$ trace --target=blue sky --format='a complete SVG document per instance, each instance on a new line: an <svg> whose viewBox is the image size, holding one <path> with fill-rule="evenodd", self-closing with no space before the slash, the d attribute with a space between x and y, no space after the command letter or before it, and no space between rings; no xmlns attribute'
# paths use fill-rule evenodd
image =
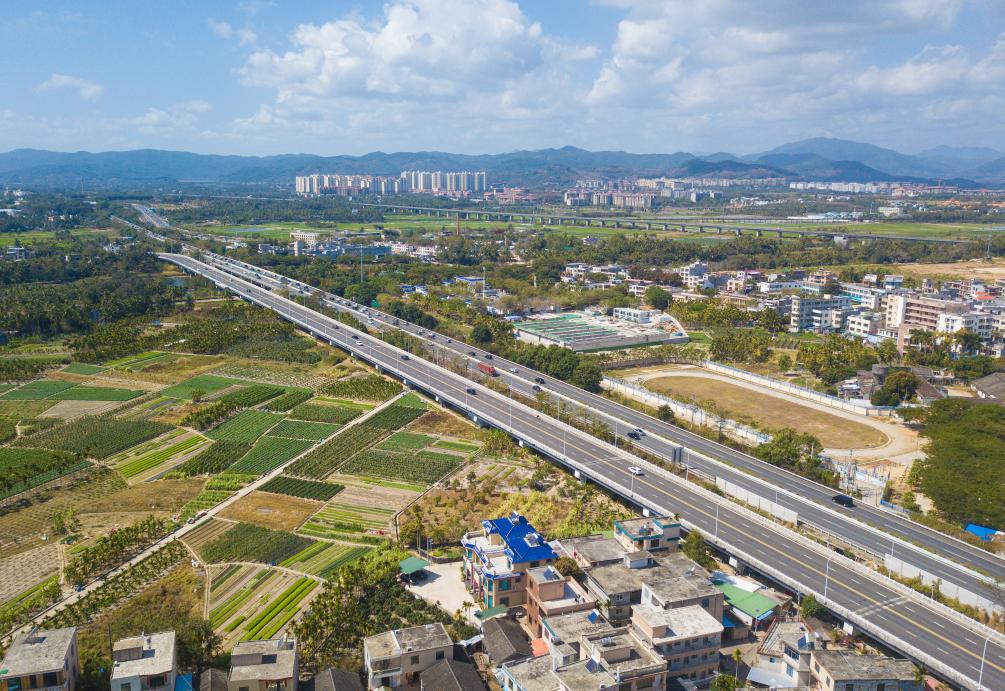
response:
<svg viewBox="0 0 1005 691"><path fill-rule="evenodd" d="M566 145L645 152L753 152L812 135L850 138L914 152L939 144L1005 147L1005 4L997 0L845 0L841 3L770 0L398 0L348 2L103 0L95 3L6 0L0 26L0 150L24 147L91 151L148 147L212 153L265 154L304 152L327 154L429 149L476 153Z"/></svg>

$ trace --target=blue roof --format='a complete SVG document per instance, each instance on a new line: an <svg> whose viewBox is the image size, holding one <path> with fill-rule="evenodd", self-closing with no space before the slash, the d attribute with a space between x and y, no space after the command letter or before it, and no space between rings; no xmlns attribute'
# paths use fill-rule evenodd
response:
<svg viewBox="0 0 1005 691"><path fill-rule="evenodd" d="M558 558L554 551L524 516L514 513L509 516L483 521L483 526L489 534L495 533L499 535L506 546L506 552L513 563L520 563L534 561L543 561Z"/></svg>
<svg viewBox="0 0 1005 691"><path fill-rule="evenodd" d="M972 523L969 523L965 528L966 531L975 535L985 541L990 540L998 531L992 528Z"/></svg>

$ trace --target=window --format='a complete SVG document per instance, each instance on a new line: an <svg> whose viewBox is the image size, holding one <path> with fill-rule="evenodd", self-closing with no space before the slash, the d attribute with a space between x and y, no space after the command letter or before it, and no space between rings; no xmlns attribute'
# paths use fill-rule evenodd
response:
<svg viewBox="0 0 1005 691"><path fill-rule="evenodd" d="M262 656L262 664L275 664L277 661L277 654L266 654Z"/></svg>
<svg viewBox="0 0 1005 691"><path fill-rule="evenodd" d="M43 686L55 686L59 684L58 678L58 674L55 672L47 672L43 674Z"/></svg>
<svg viewBox="0 0 1005 691"><path fill-rule="evenodd" d="M7 680L7 685L8 691L21 691L21 682L20 678L12 678Z"/></svg>
<svg viewBox="0 0 1005 691"><path fill-rule="evenodd" d="M419 664L420 658L421 657L417 655L413 655L410 659L410 664L415 665Z"/></svg>
<svg viewBox="0 0 1005 691"><path fill-rule="evenodd" d="M883 682L877 684L876 691L885 691L885 683L881 683Z"/></svg>
<svg viewBox="0 0 1005 691"><path fill-rule="evenodd" d="M119 685L119 691L131 691L131 684L130 682L126 682Z"/></svg>
<svg viewBox="0 0 1005 691"><path fill-rule="evenodd" d="M435 655L435 659L438 660L443 660L445 656L445 655L444 651L437 651Z"/></svg>
<svg viewBox="0 0 1005 691"><path fill-rule="evenodd" d="M34 689L38 687L38 680L36 676L35 675L31 675L30 677L29 675L29 688Z"/></svg>
<svg viewBox="0 0 1005 691"><path fill-rule="evenodd" d="M706 609L709 607L710 601L708 597L702 599L701 603L701 607Z"/></svg>
<svg viewBox="0 0 1005 691"><path fill-rule="evenodd" d="M158 676L153 676L148 679L148 686L152 689L163 687L167 685L167 675L156 675Z"/></svg>
<svg viewBox="0 0 1005 691"><path fill-rule="evenodd" d="M240 686L242 687L239 687L239 691L250 691L249 687L244 686Z"/></svg>
<svg viewBox="0 0 1005 691"><path fill-rule="evenodd" d="M651 548L655 549L660 547L660 541L659 539L655 539L651 541Z"/></svg>

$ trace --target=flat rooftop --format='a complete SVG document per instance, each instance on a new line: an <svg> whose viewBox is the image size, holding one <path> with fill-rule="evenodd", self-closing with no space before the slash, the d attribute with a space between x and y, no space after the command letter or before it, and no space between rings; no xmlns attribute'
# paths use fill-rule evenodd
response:
<svg viewBox="0 0 1005 691"><path fill-rule="evenodd" d="M764 639L758 649L759 653L775 656L780 656L785 653L783 649L786 645L795 650L799 650L804 646L800 644L815 641L812 631L805 622L800 619L777 619L768 630Z"/></svg>
<svg viewBox="0 0 1005 691"><path fill-rule="evenodd" d="M588 636L595 634L613 631L614 629L596 610L569 613L550 617L542 618L542 626L551 632L555 638L565 643L578 642L579 638L584 635Z"/></svg>
<svg viewBox="0 0 1005 691"><path fill-rule="evenodd" d="M404 652L418 651L450 646L453 642L442 623L435 623L388 631L364 639L364 646L372 659L388 658L400 655Z"/></svg>
<svg viewBox="0 0 1005 691"><path fill-rule="evenodd" d="M686 336L682 332L669 331L609 317L582 312L550 316L532 317L524 321L515 323L514 327L517 333L548 341L581 352L613 349L686 340Z"/></svg>
<svg viewBox="0 0 1005 691"><path fill-rule="evenodd" d="M813 653L814 663L818 663L827 670L836 682L860 680L912 680L915 672L915 665L910 661L870 655L863 655L847 650L818 650Z"/></svg>
<svg viewBox="0 0 1005 691"><path fill-rule="evenodd" d="M230 680L267 681L293 678L297 673L295 642L291 639L272 639L268 640L239 642L232 652L230 675Z"/></svg>
<svg viewBox="0 0 1005 691"><path fill-rule="evenodd" d="M558 686L558 682L552 671L552 658L549 654L539 657L531 658L512 664L504 665L504 669L516 680L523 691L554 691Z"/></svg>
<svg viewBox="0 0 1005 691"><path fill-rule="evenodd" d="M580 558L591 564L602 564L619 562L625 556L625 549L617 540L601 535L587 536L560 540L558 544L561 550L573 558Z"/></svg>
<svg viewBox="0 0 1005 691"><path fill-rule="evenodd" d="M0 674L0 679L61 670L77 629L70 627L60 629L35 631L34 635L24 634L17 636L6 652L2 665L6 671Z"/></svg>
<svg viewBox="0 0 1005 691"><path fill-rule="evenodd" d="M700 606L694 605L669 610L655 607L650 604L639 604L632 607L633 618L637 617L653 627L667 626L666 635L656 638L660 642L671 641L679 639L686 639L722 633L724 626Z"/></svg>
<svg viewBox="0 0 1005 691"><path fill-rule="evenodd" d="M111 679L120 679L138 676L153 675L172 672L175 664L175 631L166 632L137 636L119 640L113 645L113 665L111 673Z"/></svg>

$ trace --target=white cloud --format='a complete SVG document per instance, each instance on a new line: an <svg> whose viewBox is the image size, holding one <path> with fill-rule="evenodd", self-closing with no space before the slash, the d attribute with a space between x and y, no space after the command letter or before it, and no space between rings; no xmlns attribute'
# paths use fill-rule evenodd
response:
<svg viewBox="0 0 1005 691"><path fill-rule="evenodd" d="M219 21L209 18L207 23L212 32L219 37L225 39L229 39L236 38L240 46L254 44L257 40L257 35L252 29L247 27L241 28L236 28L226 21Z"/></svg>
<svg viewBox="0 0 1005 691"><path fill-rule="evenodd" d="M86 100L92 100L97 99L103 92L105 88L101 85L78 77L62 74L54 73L46 81L39 85L39 89L45 91L51 90L66 89L76 90L80 98Z"/></svg>
<svg viewBox="0 0 1005 691"><path fill-rule="evenodd" d="M597 47L551 37L512 0L395 0L385 5L381 16L368 21L352 14L320 24L301 24L292 32L288 50L262 49L252 52L240 72L244 84L275 89L275 103L263 105L256 114L238 122L243 128L297 122L345 136L357 127L376 133L386 127L393 133L400 126L446 132L450 123L462 126L452 132L460 137L484 136L500 118L513 127L534 127L536 120L555 112L559 95L570 99L566 106L580 100L587 78L577 80L570 75L597 56Z"/></svg>
<svg viewBox="0 0 1005 691"><path fill-rule="evenodd" d="M118 119L113 122L116 126L130 129L145 135L151 135L162 136L193 131L199 123L201 115L210 111L212 107L207 101L195 100L172 105L165 109L150 107L143 113L137 116Z"/></svg>

